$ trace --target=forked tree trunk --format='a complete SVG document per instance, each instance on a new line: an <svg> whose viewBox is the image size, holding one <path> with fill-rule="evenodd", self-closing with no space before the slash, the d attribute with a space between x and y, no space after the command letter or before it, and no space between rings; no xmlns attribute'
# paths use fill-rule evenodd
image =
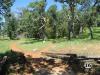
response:
<svg viewBox="0 0 100 75"><path fill-rule="evenodd" d="M74 12L75 4L76 3L72 2L69 4L71 15L71 24L69 24L67 25L71 28L68 30L68 38L70 41L71 37L71 31L73 33L73 37L75 37L76 36L74 30L75 32L75 29L74 26L75 28L74 23L74 15L75 17ZM69 26L70 25L72 26Z"/></svg>
<svg viewBox="0 0 100 75"><path fill-rule="evenodd" d="M40 23L41 27L39 29L41 33L40 36L41 34L40 38L44 40L47 38L45 30L45 17L42 15L41 14Z"/></svg>

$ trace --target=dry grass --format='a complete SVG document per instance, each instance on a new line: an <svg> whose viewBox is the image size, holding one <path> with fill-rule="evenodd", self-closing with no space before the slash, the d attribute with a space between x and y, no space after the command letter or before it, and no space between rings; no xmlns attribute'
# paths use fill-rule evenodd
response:
<svg viewBox="0 0 100 75"><path fill-rule="evenodd" d="M95 41L97 40L93 41L73 41L69 43L67 42L57 43L59 44L55 44L54 43L55 47L51 49L53 50L57 50L55 51L66 53L64 52L69 53L75 53L79 55L93 56L95 55L96 56L100 56L100 41Z"/></svg>
<svg viewBox="0 0 100 75"><path fill-rule="evenodd" d="M28 51L32 51L32 53L34 49L41 50L42 48L42 52L44 48L45 49L46 47L47 51L52 52L68 53L75 53L79 55L94 56L100 56L100 41L99 40L95 40L83 39L75 39L71 41L70 41L63 39L57 39L55 43L50 40L51 41L46 41L44 44L43 41L35 42L27 44L26 45L24 40L22 41L20 41L19 46L20 47L23 49L27 50ZM25 45L22 44L23 42L24 44ZM50 47L49 45L50 43ZM52 43L52 47L51 45Z"/></svg>

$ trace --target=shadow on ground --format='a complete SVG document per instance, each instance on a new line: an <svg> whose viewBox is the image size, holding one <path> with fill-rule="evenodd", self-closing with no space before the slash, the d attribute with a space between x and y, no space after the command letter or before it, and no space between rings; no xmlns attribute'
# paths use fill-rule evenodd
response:
<svg viewBox="0 0 100 75"><path fill-rule="evenodd" d="M77 62L74 66L73 64L69 66L69 65L62 61L55 61L55 59L38 58L33 58L30 56L25 57L23 53L11 51L9 51L3 54L0 54L0 75L16 75L14 74L18 75L84 75L81 71L83 71L79 68L78 64ZM96 75L98 74L94 74L92 75ZM80 72L82 73L80 74L79 72Z"/></svg>

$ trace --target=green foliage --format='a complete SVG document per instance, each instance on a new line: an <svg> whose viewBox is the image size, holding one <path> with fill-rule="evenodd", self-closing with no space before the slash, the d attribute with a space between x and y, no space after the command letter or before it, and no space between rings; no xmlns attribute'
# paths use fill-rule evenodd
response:
<svg viewBox="0 0 100 75"><path fill-rule="evenodd" d="M10 18L7 29L8 37L13 40L14 39L16 38L17 34L17 19L12 15Z"/></svg>
<svg viewBox="0 0 100 75"><path fill-rule="evenodd" d="M6 24L5 22L6 25L7 26L11 16L11 7L13 4L15 0L0 0L0 15L1 15L5 18ZM8 29L4 29L3 32L4 34L5 30L6 30ZM10 29L9 31L11 32ZM4 27L6 28L8 27ZM9 32L9 34L10 34L10 33ZM12 34L11 33L11 35L12 35ZM13 36L14 36L14 35L13 34Z"/></svg>
<svg viewBox="0 0 100 75"><path fill-rule="evenodd" d="M6 29L8 27L3 28L8 31L9 37L15 37L10 39L14 39L16 36L15 34L17 33L18 36L23 35L28 38L44 39L45 40L47 38L52 38L52 39L65 37L66 38L70 39L71 38L78 38L82 36L82 34L84 34L85 29L88 28L89 32L89 37L90 35L92 39L93 37L93 32L92 27L97 26L98 26L99 22L99 15L98 10L99 6L98 5L98 1L90 0L55 0L57 1L65 4L62 4L62 8L61 10L57 10L57 6L55 5L51 5L46 11L46 7L47 5L46 0L39 0L31 2L30 2L26 9L25 8L21 9L21 14L19 14L19 16L16 22L16 18L12 20L11 18L10 20L10 16L12 17L12 15L9 16L5 15L6 22L9 22L8 29ZM91 4L92 1L95 3L93 4ZM82 9L84 10L79 10Z"/></svg>
<svg viewBox="0 0 100 75"><path fill-rule="evenodd" d="M40 1L35 1L30 3L28 6L28 7L33 9L34 10L38 10L40 14L45 11L46 4L45 0L38 0Z"/></svg>
<svg viewBox="0 0 100 75"><path fill-rule="evenodd" d="M10 9L13 4L15 0L0 0L0 14L4 14L9 15L8 12L9 14Z"/></svg>

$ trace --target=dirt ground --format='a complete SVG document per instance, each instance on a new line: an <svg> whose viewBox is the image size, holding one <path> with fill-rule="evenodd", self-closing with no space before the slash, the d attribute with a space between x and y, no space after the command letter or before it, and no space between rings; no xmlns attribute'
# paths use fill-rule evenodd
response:
<svg viewBox="0 0 100 75"><path fill-rule="evenodd" d="M66 47L60 50L53 50L55 47L56 46L52 43L50 43L45 47L35 51L29 50L29 51L24 49L24 50L21 48L19 46L16 42L13 42L13 44L12 42L10 46L11 50L12 50L24 53L26 57L27 56L29 55L33 57L32 58L44 57L44 55L40 53L45 52L58 53L74 53L80 55L90 56L94 56L97 57L95 56L99 57L100 55L100 44L94 44L92 45L93 44L89 45L91 44L87 45L86 44L84 45L79 45L77 46L78 45L74 46L69 47L71 46L66 46Z"/></svg>
<svg viewBox="0 0 100 75"><path fill-rule="evenodd" d="M42 63L41 61L39 62L39 61L36 61L36 64L33 63L33 64L32 64L33 66L32 66L33 68L37 68L35 70L38 70L38 66L39 66L39 68L41 67L41 71L44 72L43 75L44 75L45 72L47 72L48 68L52 74L52 75L57 75L60 74L60 72L65 72L65 68L67 68L68 66L67 64L63 64L59 60L58 61L57 60L55 64L51 63L51 65L46 62L43 61ZM26 53L25 50L22 49L18 47L16 43L12 43L10 47L11 47L11 50L16 51L16 52L21 52L21 53L24 53L25 56L28 57L28 56L31 56L34 59L35 58L37 59L38 58L44 57L44 55L41 54L41 52L48 52L49 49L53 47L53 45L50 43L50 44L48 44L48 46L44 48L41 49L41 51L34 51L33 53L32 51L27 51ZM43 68L44 66L42 66L42 67L40 66L41 63L42 65L48 65L48 67ZM25 73L25 75L33 75L31 73L30 74ZM45 74L45 75L48 75L48 74ZM64 75L66 75L66 73ZM40 64L37 63L40 63ZM57 64L59 64L57 65ZM42 73L41 74L42 75ZM38 64L38 65L37 64ZM36 65L37 65L37 66ZM36 74L37 75L37 74ZM61 75L62 75L62 74Z"/></svg>
<svg viewBox="0 0 100 75"><path fill-rule="evenodd" d="M18 47L17 45L18 44L13 42L10 46L11 50L18 52L20 52L24 53L25 56L29 56L29 55L33 58L39 58L44 56L40 53L44 52L48 52L49 50L49 49L53 47L53 44L51 43L47 45L49 46L46 46L46 47L36 51L31 51L23 50L23 49Z"/></svg>
<svg viewBox="0 0 100 75"><path fill-rule="evenodd" d="M38 61L34 63L32 63L33 66L32 67L36 69L34 70L38 70L43 72L43 74L43 75L47 75L49 74L44 74L45 72L49 72L46 70L50 69L49 70L52 74L50 75L77 75L75 74L74 73L74 72L70 70L68 70L69 65L65 64L61 64L63 63L61 62L59 60L55 61L59 63L54 63L54 64L50 61L47 62L49 63L46 62L45 61L41 62L43 61L40 62ZM30 51L24 50L18 46L16 42L13 42L13 44L12 42L10 46L11 50L12 50L16 52L20 52L24 54L24 56L29 57L30 55L33 59L42 58L40 57L44 57L46 56L42 54L42 52L46 53L44 52L58 53L70 53L74 48L75 47L69 48L68 47L62 50L58 51L49 50L55 47L54 44L50 43L44 48L41 49L36 51ZM33 75L31 74L26 74L28 73L24 74L25 75ZM76 74L79 75L85 75L83 74ZM97 51L99 47L98 45L98 48L96 48ZM48 66L48 63L53 64L51 65L49 64ZM77 48L76 46L77 50L80 50ZM39 66L40 70L38 68ZM67 70L69 71L64 71ZM62 73L64 74L59 74ZM38 74L41 75L42 75L42 74Z"/></svg>

